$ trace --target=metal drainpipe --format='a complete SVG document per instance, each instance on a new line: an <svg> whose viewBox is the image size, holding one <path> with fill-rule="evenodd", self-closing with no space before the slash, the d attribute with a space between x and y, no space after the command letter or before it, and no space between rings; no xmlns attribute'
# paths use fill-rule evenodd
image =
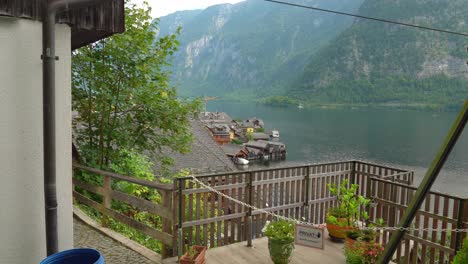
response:
<svg viewBox="0 0 468 264"><path fill-rule="evenodd" d="M57 12L64 11L73 8L87 6L94 4L101 3L109 0L58 0L54 1L42 0L42 35L43 41L42 45L43 75L43 120L44 168L44 189L46 234L47 256L58 252L57 207L56 182L56 171L55 112L55 60L59 60L55 55L55 19Z"/></svg>

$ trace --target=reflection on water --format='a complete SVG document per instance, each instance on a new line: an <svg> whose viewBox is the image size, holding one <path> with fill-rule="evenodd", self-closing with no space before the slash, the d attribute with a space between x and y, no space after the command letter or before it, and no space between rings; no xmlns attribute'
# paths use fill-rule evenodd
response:
<svg viewBox="0 0 468 264"><path fill-rule="evenodd" d="M277 108L254 104L243 103L217 102L213 101L208 106L208 111L224 111L234 118L258 117L264 119L267 130L275 129L279 130L281 136L280 140L287 145L288 153L287 160L280 162L272 162L268 164L257 163L249 165L249 169L260 166L299 165L314 163L357 159L396 166L415 171L417 180L422 178L456 117L457 113L438 113L418 111L385 109L315 109ZM468 197L468 132L465 132L461 137L433 189Z"/></svg>

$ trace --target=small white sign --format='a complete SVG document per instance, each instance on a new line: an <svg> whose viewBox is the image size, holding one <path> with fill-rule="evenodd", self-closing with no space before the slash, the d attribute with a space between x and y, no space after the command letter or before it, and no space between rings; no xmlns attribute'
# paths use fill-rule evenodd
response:
<svg viewBox="0 0 468 264"><path fill-rule="evenodd" d="M324 249L324 229L305 225L296 224L295 227L295 244L311 247L315 248Z"/></svg>

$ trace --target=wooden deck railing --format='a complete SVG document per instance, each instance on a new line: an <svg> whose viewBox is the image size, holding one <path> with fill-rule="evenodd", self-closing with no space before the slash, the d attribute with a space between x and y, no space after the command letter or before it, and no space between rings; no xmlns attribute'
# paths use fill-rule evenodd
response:
<svg viewBox="0 0 468 264"><path fill-rule="evenodd" d="M162 242L162 257L168 257L174 255L176 247L174 247L176 239L173 235L173 227L175 216L175 212L173 209L173 185L169 184L164 184L138 179L133 177L125 176L88 167L77 164L73 164L74 171L73 186L73 196L75 200L99 211L102 215L102 226L107 227L110 218L122 223L150 237ZM123 181L156 190L160 193L162 200L162 204L157 204L141 198L113 189L113 181ZM162 219L161 227L151 226L142 222L138 221L133 218L123 214L112 208L112 200L119 201L139 210L151 213L156 216L160 216ZM78 180L76 176L83 172L102 177L103 185L93 184ZM99 199L91 199L77 191L76 187L98 195L102 197L102 202L98 202Z"/></svg>
<svg viewBox="0 0 468 264"><path fill-rule="evenodd" d="M296 219L301 219L314 223L324 223L327 209L336 205L335 197L330 194L326 186L330 183L340 184L345 178L362 186L359 190L360 194L365 195L369 192L367 186L371 177L387 177L396 181L411 184L413 180L413 173L399 169L373 164L355 161L279 168L211 175L197 176L200 181L229 196L259 208L281 215ZM181 208L179 221L183 231L183 245L200 244L215 247L248 240L262 236L261 229L267 220L271 220L271 217L259 211L251 210L214 193L195 184L188 177L178 179L176 185L182 194L179 198ZM252 223L249 228L249 218ZM252 234L248 235L251 228Z"/></svg>
<svg viewBox="0 0 468 264"><path fill-rule="evenodd" d="M464 199L458 197L437 192L431 192L426 195L425 200L417 214L413 223L412 227L423 229L417 231L407 232L397 248L396 258L400 260L398 263L450 263L459 247L462 240L462 233L458 233L450 230L461 228L466 228L468 223L468 200ZM412 197L415 195L417 188L383 179L371 178L369 197L378 203L376 207L370 209L370 216L371 220L382 218L390 226L397 226ZM383 235L383 243L386 244L392 233L385 231ZM430 231L424 230L425 228L440 229L450 229L447 231L432 230Z"/></svg>
<svg viewBox="0 0 468 264"><path fill-rule="evenodd" d="M74 190L74 196L76 200L101 211L104 225L108 216L164 243L163 257L180 254L189 246L194 244L218 247L241 241L249 241L262 236L261 229L270 216L257 210L247 208L196 184L188 177L174 179L174 184L159 184L90 168L75 164L73 168L103 176L103 184L98 186L74 179L74 186L103 196L102 203L91 200ZM395 226L415 191L416 187L411 186L414 179L414 172L358 161L342 162L235 172L197 176L200 181L224 194L251 205L287 217L317 223L324 223L327 210L336 205L336 200L329 192L326 186L330 183L340 184L344 180L359 184L359 194L373 199L377 206L369 209L371 221L382 217L388 226ZM452 232L426 231L407 233L396 254L402 263L444 263L443 261L452 259L462 240L464 234ZM445 228L468 228L468 201L457 197L431 191L413 223L415 227ZM112 209L111 204L112 199L126 203L142 211L146 211L162 217L163 223L160 229L143 224ZM155 204L143 199L112 189L112 181L126 181L157 190L163 197L163 204ZM382 237L385 244L390 233L386 231Z"/></svg>

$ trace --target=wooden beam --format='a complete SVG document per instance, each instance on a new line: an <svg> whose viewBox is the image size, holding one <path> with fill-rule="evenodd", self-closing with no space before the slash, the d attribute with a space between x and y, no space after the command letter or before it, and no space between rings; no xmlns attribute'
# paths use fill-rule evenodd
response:
<svg viewBox="0 0 468 264"><path fill-rule="evenodd" d="M173 239L172 235L163 232L147 225L143 223L137 221L129 217L119 213L113 210L106 208L106 211L107 215L120 222L130 227L143 233L144 234L162 242L162 243L167 245L172 246Z"/></svg>
<svg viewBox="0 0 468 264"><path fill-rule="evenodd" d="M171 184L165 184L144 180L138 179L133 177L121 175L116 173L109 172L85 166L79 164L74 162L73 164L73 168L75 168L90 172L104 176L108 176L112 178L121 180L141 185L147 187L156 188L154 189L161 190L173 190L173 185Z"/></svg>
<svg viewBox="0 0 468 264"><path fill-rule="evenodd" d="M81 203L82 203L99 211L100 212L102 212L104 207L103 205L90 199L75 191L73 191L73 195L75 199Z"/></svg>
<svg viewBox="0 0 468 264"><path fill-rule="evenodd" d="M173 221L173 213L169 209L164 206L133 196L127 194L119 191L111 191L110 196L114 199L121 201L133 206L142 211L147 211L151 213Z"/></svg>
<svg viewBox="0 0 468 264"><path fill-rule="evenodd" d="M83 182L77 179L73 178L72 181L72 183L76 186L88 191L92 192L96 194L103 195L104 191L102 187L101 186L97 186L89 183Z"/></svg>
<svg viewBox="0 0 468 264"><path fill-rule="evenodd" d="M246 214L246 212L240 212L242 213L238 213L225 215L209 218L199 220L183 222L182 227L189 227L202 225L214 223L220 221L224 221L237 218L241 218L245 216Z"/></svg>
<svg viewBox="0 0 468 264"><path fill-rule="evenodd" d="M464 105L439 151L426 174L403 216L400 222L399 227L405 228L409 227L426 196L429 192L439 173L445 163L453 148L457 142L460 135L461 135L468 120L468 100L466 100ZM399 243L402 239L405 233L403 230L396 230L393 234L382 255L379 259L377 263L389 263Z"/></svg>
<svg viewBox="0 0 468 264"><path fill-rule="evenodd" d="M436 214L422 210L419 210L418 212L426 217L430 217L438 220L452 224L457 224L457 220L444 216ZM402 204L398 204L390 201L375 197L370 197L373 199L377 202L386 205L400 209L402 208L407 209L408 206L406 206Z"/></svg>
<svg viewBox="0 0 468 264"><path fill-rule="evenodd" d="M233 189L238 188L242 188L247 186L247 183L240 183L236 184L223 185L215 186L210 186L214 189L220 191L224 191ZM182 193L183 195L200 193L206 193L211 192L211 190L207 188L195 188L191 189L186 189L182 191Z"/></svg>

